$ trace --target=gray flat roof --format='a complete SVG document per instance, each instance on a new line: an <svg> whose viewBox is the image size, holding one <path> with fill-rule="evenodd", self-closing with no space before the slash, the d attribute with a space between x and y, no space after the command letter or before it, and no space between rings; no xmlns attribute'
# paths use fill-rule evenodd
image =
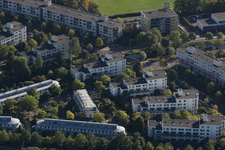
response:
<svg viewBox="0 0 225 150"><path fill-rule="evenodd" d="M203 25L217 25L217 24L213 19L209 18L205 19L200 19L196 20L198 21Z"/></svg>
<svg viewBox="0 0 225 150"><path fill-rule="evenodd" d="M182 96L178 96L178 95L179 94L175 93L176 98L179 99L193 99L197 98L197 96L199 93L197 89L186 89L184 90L183 91L183 95Z"/></svg>
<svg viewBox="0 0 225 150"><path fill-rule="evenodd" d="M165 78L167 77L167 72L164 70L153 70L155 71L150 71L152 72L152 76L148 76L146 73L145 77L149 80L151 80Z"/></svg>
<svg viewBox="0 0 225 150"><path fill-rule="evenodd" d="M206 123L205 121L204 123L203 118L200 118L200 125L222 125L222 121L225 120L225 116L212 116L208 115Z"/></svg>
<svg viewBox="0 0 225 150"><path fill-rule="evenodd" d="M145 79L142 77L138 77L134 78L124 79L124 82L128 84L128 85L132 85L145 84L147 83Z"/></svg>
<svg viewBox="0 0 225 150"><path fill-rule="evenodd" d="M151 104L158 103L176 103L176 101L174 97L175 96L146 96L146 100L147 102ZM135 105L138 105L146 101L143 100L138 99L140 98L136 98L132 99L132 100Z"/></svg>
<svg viewBox="0 0 225 150"><path fill-rule="evenodd" d="M31 56L29 55L36 57L37 57L37 54L34 54L33 51L31 51L27 52L23 51L18 53L22 54L20 55L27 56Z"/></svg>
<svg viewBox="0 0 225 150"><path fill-rule="evenodd" d="M95 105L87 92L87 90L85 89L80 89L82 90L78 90L74 91L74 95L75 93L76 95L79 99L80 103L81 103L82 107L95 107L96 109L96 105Z"/></svg>
<svg viewBox="0 0 225 150"><path fill-rule="evenodd" d="M118 61L127 60L122 56L124 55L120 52L109 52L106 54L111 55L112 55L111 59L107 59L105 56L105 52L104 54L101 53L99 53L103 55L101 56L106 60L108 61L106 62L110 62L109 63Z"/></svg>
<svg viewBox="0 0 225 150"><path fill-rule="evenodd" d="M164 128L165 127L172 127L187 128L199 128L199 121L194 120L190 120L174 119L162 119L162 122L161 122Z"/></svg>
<svg viewBox="0 0 225 150"><path fill-rule="evenodd" d="M124 83L116 82L110 82L111 85L115 88L115 87L119 87L123 89L129 89L127 87L122 84Z"/></svg>
<svg viewBox="0 0 225 150"><path fill-rule="evenodd" d="M56 48L52 46L47 43L47 44L36 46L38 47L33 47L34 51L35 51L43 52L48 51Z"/></svg>
<svg viewBox="0 0 225 150"><path fill-rule="evenodd" d="M6 24L13 24L13 28L11 29L7 28L5 24L5 27L3 27L9 30L14 32L24 28L27 27L21 23L16 21L11 21L13 22L9 22Z"/></svg>
<svg viewBox="0 0 225 150"><path fill-rule="evenodd" d="M100 61L96 61L98 62L94 62L85 64L85 67L92 69L100 68L103 67L107 67L108 65L107 66L104 62Z"/></svg>
<svg viewBox="0 0 225 150"><path fill-rule="evenodd" d="M222 12L218 13L213 13L214 16L219 20L225 20L225 12Z"/></svg>
<svg viewBox="0 0 225 150"><path fill-rule="evenodd" d="M23 4L28 5L30 5L36 7L44 6L44 2L43 1L31 0L8 0L10 1Z"/></svg>
<svg viewBox="0 0 225 150"><path fill-rule="evenodd" d="M59 40L55 42L55 41L51 40L49 41L55 44L56 45L64 44L65 43L69 43L70 41L69 37L65 34L61 34L59 35L58 36L57 34L58 39ZM52 35L55 37L56 35Z"/></svg>
<svg viewBox="0 0 225 150"><path fill-rule="evenodd" d="M72 70L73 70L77 73L80 72L86 73L90 73L87 68L82 67L82 68L73 67Z"/></svg>
<svg viewBox="0 0 225 150"><path fill-rule="evenodd" d="M174 16L179 16L170 8L168 9L163 9L153 10L143 11L142 13L148 18L160 18Z"/></svg>
<svg viewBox="0 0 225 150"><path fill-rule="evenodd" d="M114 20L110 19L106 20L108 21L99 22L99 24L101 24L105 26L110 26L111 27L118 26L118 25L123 23L119 22L118 22Z"/></svg>

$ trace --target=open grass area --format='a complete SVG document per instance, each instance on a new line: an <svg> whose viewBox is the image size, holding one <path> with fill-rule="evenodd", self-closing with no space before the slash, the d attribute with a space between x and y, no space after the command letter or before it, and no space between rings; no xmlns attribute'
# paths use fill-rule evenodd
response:
<svg viewBox="0 0 225 150"><path fill-rule="evenodd" d="M116 14L120 14L137 12L149 10L159 9L163 8L163 3L170 2L170 8L172 8L172 10L174 6L173 4L175 0L138 0L96 0L96 1L99 5L99 9L101 14L105 14L111 16Z"/></svg>

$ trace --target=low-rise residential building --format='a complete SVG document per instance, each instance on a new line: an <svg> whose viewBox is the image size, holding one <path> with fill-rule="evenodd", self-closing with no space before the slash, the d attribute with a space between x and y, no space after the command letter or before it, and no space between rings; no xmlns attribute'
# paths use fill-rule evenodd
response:
<svg viewBox="0 0 225 150"><path fill-rule="evenodd" d="M181 66L191 70L195 73L200 75L209 79L215 83L220 85L223 87L225 87L225 66L223 62L218 59L217 59L210 57L209 53L206 52L199 49L197 49L193 47L189 47L187 48L177 48L176 52L176 56L178 60L178 64Z"/></svg>
<svg viewBox="0 0 225 150"><path fill-rule="evenodd" d="M170 33L170 32L178 29L178 15L170 8L170 3L168 2L163 5L163 9L154 10L142 11L141 12L141 30L145 31L149 31L153 28L158 28L158 31L159 29L161 33Z"/></svg>
<svg viewBox="0 0 225 150"><path fill-rule="evenodd" d="M50 80L45 81L34 84L27 86L17 89L3 93L0 94L0 106L3 106L6 100L9 99L17 99L19 101L27 95L27 92L30 88L35 87L39 93L43 94L50 95L50 93L48 89L52 86L54 85L59 86L60 86L58 81L54 81L50 79Z"/></svg>
<svg viewBox="0 0 225 150"><path fill-rule="evenodd" d="M126 67L126 60L122 54L118 52L114 53L107 53L103 55L101 55L101 59L100 61L84 64L83 67L79 68L76 67L72 68L71 69L71 73L74 78L84 81L88 79L96 79L100 78L104 74L109 76L112 77L116 76L120 73L125 71Z"/></svg>
<svg viewBox="0 0 225 150"><path fill-rule="evenodd" d="M20 120L16 118L12 118L12 116L0 116L0 130L4 130L2 129L14 131L18 128L19 128L19 127L21 124Z"/></svg>
<svg viewBox="0 0 225 150"><path fill-rule="evenodd" d="M197 120L191 120L171 119L164 119L163 118L161 122L157 122L154 120L149 120L147 124L148 132L148 137L152 138L156 141L168 140L172 142L177 142L175 141L181 142L185 142L183 141L189 142L193 141L194 142L199 142L205 139L212 139L217 141L219 140L219 136L225 131L225 117L223 116L212 116L205 114L204 115L204 116L200 118L196 121Z"/></svg>
<svg viewBox="0 0 225 150"><path fill-rule="evenodd" d="M221 12L219 13L213 13L211 14L211 18L199 19L197 21L197 25L201 31L205 31L218 30L224 30L225 28L225 12Z"/></svg>
<svg viewBox="0 0 225 150"><path fill-rule="evenodd" d="M62 55L62 57L69 57L69 53L68 52L69 48L69 44L70 40L68 36L64 34L62 34L57 36L53 35L50 41L49 39L48 42L46 44L37 46L38 47L32 47L31 52L20 52L21 56L26 57L28 60L28 64L30 64L34 63L38 55L42 57L44 63L49 62L50 62L55 58L54 56L57 51L60 51Z"/></svg>
<svg viewBox="0 0 225 150"><path fill-rule="evenodd" d="M88 94L86 89L80 89L82 90L78 90L74 91L73 100L74 98L75 102L79 108L80 112L81 110L85 115L85 117L89 118L93 118L94 113L98 112L98 110L96 106L93 102L89 95L90 94Z"/></svg>
<svg viewBox="0 0 225 150"><path fill-rule="evenodd" d="M131 99L133 112L140 112L142 113L149 112L153 115L161 115L165 113L172 114L173 114L175 109L176 110L182 111L187 110L195 114L197 113L198 107L199 98L199 94L198 90L194 89L189 89L181 90L183 89L178 89L178 92L174 92L174 94L170 96L147 96L145 100L141 100L138 98L133 98L132 101Z"/></svg>
<svg viewBox="0 0 225 150"><path fill-rule="evenodd" d="M61 131L67 136L71 135L73 137L80 133L87 135L89 134L93 134L97 136L101 136L103 137L110 138L114 136L118 137L120 132L124 132L122 133L126 134L125 128L116 124L109 124L92 122L78 121L73 120L69 120L51 119L46 118L43 120L39 120L35 126L34 127L38 133L45 133L50 135L54 135L56 131Z"/></svg>
<svg viewBox="0 0 225 150"><path fill-rule="evenodd" d="M124 79L122 83L114 82L110 82L109 87L110 85L110 93L114 96L119 95L123 95L121 94L130 92L132 97L133 96L146 95L151 95L155 92L154 91L158 89L165 90L167 86L167 73L163 70L156 70L151 72L147 71L147 73L145 76L143 73L142 77L138 77L134 78Z"/></svg>
<svg viewBox="0 0 225 150"><path fill-rule="evenodd" d="M23 26L20 22L12 21L14 22L9 22L5 25L4 26L2 30L2 32L0 32L0 41L2 45L15 45L19 43L20 41L25 42L27 41L27 28L24 24Z"/></svg>

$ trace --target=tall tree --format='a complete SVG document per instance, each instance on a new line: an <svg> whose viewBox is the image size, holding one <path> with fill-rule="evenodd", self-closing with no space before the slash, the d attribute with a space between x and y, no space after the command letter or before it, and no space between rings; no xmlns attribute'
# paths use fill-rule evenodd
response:
<svg viewBox="0 0 225 150"><path fill-rule="evenodd" d="M178 76L175 70L174 69L170 69L170 71L168 73L167 77L169 81L175 81L178 77Z"/></svg>
<svg viewBox="0 0 225 150"><path fill-rule="evenodd" d="M32 39L30 39L29 44L31 47L36 47L38 44L36 40Z"/></svg>
<svg viewBox="0 0 225 150"><path fill-rule="evenodd" d="M158 42L161 42L162 38L161 32L157 29L159 28L152 28L151 31L153 34L157 36L157 38Z"/></svg>
<svg viewBox="0 0 225 150"><path fill-rule="evenodd" d="M72 90L75 91L73 90L83 89L85 85L84 82L79 81L81 80L75 79L72 84Z"/></svg>
<svg viewBox="0 0 225 150"><path fill-rule="evenodd" d="M222 39L224 35L222 32L218 32L217 35L217 39Z"/></svg>
<svg viewBox="0 0 225 150"><path fill-rule="evenodd" d="M96 139L95 135L91 134L88 134L86 138L87 138L88 142L87 141L87 146L88 150L92 150L96 148L97 142L97 137Z"/></svg>
<svg viewBox="0 0 225 150"><path fill-rule="evenodd" d="M31 142L30 140L31 145L36 146L41 146L42 144L42 136L37 133L38 132L33 132L31 135Z"/></svg>
<svg viewBox="0 0 225 150"><path fill-rule="evenodd" d="M86 9L87 10L88 10L89 0L81 0L80 2Z"/></svg>
<svg viewBox="0 0 225 150"><path fill-rule="evenodd" d="M151 142L147 142L146 145L146 146L145 150L154 150L154 147L152 143Z"/></svg>
<svg viewBox="0 0 225 150"><path fill-rule="evenodd" d="M5 129L4 128L1 132L0 130L0 144L4 145L6 143L9 141L9 136Z"/></svg>
<svg viewBox="0 0 225 150"><path fill-rule="evenodd" d="M206 40L212 40L213 39L213 35L212 32L206 32L205 35Z"/></svg>
<svg viewBox="0 0 225 150"><path fill-rule="evenodd" d="M46 23L43 22L41 25L41 29L44 33L45 32L47 31L47 27Z"/></svg>
<svg viewBox="0 0 225 150"><path fill-rule="evenodd" d="M97 90L98 88L99 91L103 91L105 88L105 86L104 86L102 81L96 81L94 84Z"/></svg>
<svg viewBox="0 0 225 150"><path fill-rule="evenodd" d="M60 32L63 33L66 31L66 25L63 23L61 23L60 26L61 29Z"/></svg>
<svg viewBox="0 0 225 150"><path fill-rule="evenodd" d="M170 119L170 115L167 113L165 113L162 115L162 119Z"/></svg>
<svg viewBox="0 0 225 150"><path fill-rule="evenodd" d="M142 72L142 70L143 64L140 62L138 61L137 60L133 66L133 69L136 73L137 76L140 76Z"/></svg>
<svg viewBox="0 0 225 150"><path fill-rule="evenodd" d="M94 14L99 15L99 4L98 6L97 2L94 1L96 0L91 0L89 1L88 12Z"/></svg>
<svg viewBox="0 0 225 150"><path fill-rule="evenodd" d="M27 95L30 95L34 97L38 100L39 100L40 96L38 92L37 91L36 87L31 87L31 88L27 90Z"/></svg>
<svg viewBox="0 0 225 150"><path fill-rule="evenodd" d="M55 136L53 136L53 140L55 144L59 147L62 147L64 142L66 139L64 133L61 132L63 131L56 131L55 134Z"/></svg>
<svg viewBox="0 0 225 150"><path fill-rule="evenodd" d="M66 118L70 120L73 120L74 119L74 115L69 109L66 113Z"/></svg>
<svg viewBox="0 0 225 150"><path fill-rule="evenodd" d="M146 53L143 51L142 50L139 54L139 59L142 61L146 59L147 57Z"/></svg>
<svg viewBox="0 0 225 150"><path fill-rule="evenodd" d="M167 62L163 57L160 61L159 66L166 67L167 66Z"/></svg>
<svg viewBox="0 0 225 150"><path fill-rule="evenodd" d="M70 29L68 33L69 38L72 39L75 35L75 31L71 29Z"/></svg>
<svg viewBox="0 0 225 150"><path fill-rule="evenodd" d="M60 33L61 29L62 28L58 25L55 25L54 29L53 27L53 34L58 35Z"/></svg>
<svg viewBox="0 0 225 150"><path fill-rule="evenodd" d="M136 40L138 44L142 45L147 48L147 49L152 47L152 45L156 44L158 40L157 36L151 32L149 31L145 32L141 32L137 35L137 39Z"/></svg>
<svg viewBox="0 0 225 150"><path fill-rule="evenodd" d="M96 41L95 45L98 47L104 46L103 45L103 41L100 37L96 39Z"/></svg>
<svg viewBox="0 0 225 150"><path fill-rule="evenodd" d="M144 122L144 118L143 120L142 116L139 116L134 122L134 131L137 132L141 133L142 135L144 132L145 125Z"/></svg>
<svg viewBox="0 0 225 150"><path fill-rule="evenodd" d="M32 25L32 23L30 19L27 23L28 28L30 28Z"/></svg>
<svg viewBox="0 0 225 150"><path fill-rule="evenodd" d="M100 82L101 80L104 84L108 84L111 80L111 78L107 75L102 75L100 79Z"/></svg>
<svg viewBox="0 0 225 150"><path fill-rule="evenodd" d="M41 74L42 72L43 65L43 61L42 57L40 57L37 53L37 57L34 64L33 64L31 68L32 70L32 74L33 72L36 76L36 74Z"/></svg>
<svg viewBox="0 0 225 150"><path fill-rule="evenodd" d="M21 101L20 105L23 110L32 111L34 111L38 106L38 100L34 97L30 95L26 95Z"/></svg>
<svg viewBox="0 0 225 150"><path fill-rule="evenodd" d="M70 56L71 58L72 56L73 55L78 56L81 52L81 46L80 48L79 38L76 37L72 38L72 39L69 44L69 48L68 52Z"/></svg>
<svg viewBox="0 0 225 150"><path fill-rule="evenodd" d="M192 31L189 35L189 39L191 40L195 40L197 37L195 33L193 32Z"/></svg>
<svg viewBox="0 0 225 150"><path fill-rule="evenodd" d="M104 116L106 115L104 113L100 113L98 112L94 114L93 119L94 121L101 122L105 120Z"/></svg>
<svg viewBox="0 0 225 150"><path fill-rule="evenodd" d="M125 124L129 123L129 120L130 116L128 115L127 114L125 111L119 110L117 114L116 115L120 121L124 122Z"/></svg>
<svg viewBox="0 0 225 150"><path fill-rule="evenodd" d="M214 91L215 85L212 81L209 83L208 84L206 87L206 88L209 93L213 93Z"/></svg>
<svg viewBox="0 0 225 150"><path fill-rule="evenodd" d="M68 149L73 149L74 147L75 140L72 138L70 137L72 136L68 136L64 142L64 146Z"/></svg>
<svg viewBox="0 0 225 150"><path fill-rule="evenodd" d="M85 136L86 135L80 133L75 137L75 141L74 145L79 149L81 149L86 146L86 144L88 141Z"/></svg>

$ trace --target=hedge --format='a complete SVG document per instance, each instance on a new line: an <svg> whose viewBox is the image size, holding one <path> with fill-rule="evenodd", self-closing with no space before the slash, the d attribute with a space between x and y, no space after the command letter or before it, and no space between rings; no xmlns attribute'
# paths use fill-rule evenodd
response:
<svg viewBox="0 0 225 150"><path fill-rule="evenodd" d="M115 19L118 17L123 18L128 17L141 16L141 13L140 12L136 12L134 13L129 13L121 14L117 14L112 16L108 16L110 17L108 18Z"/></svg>

